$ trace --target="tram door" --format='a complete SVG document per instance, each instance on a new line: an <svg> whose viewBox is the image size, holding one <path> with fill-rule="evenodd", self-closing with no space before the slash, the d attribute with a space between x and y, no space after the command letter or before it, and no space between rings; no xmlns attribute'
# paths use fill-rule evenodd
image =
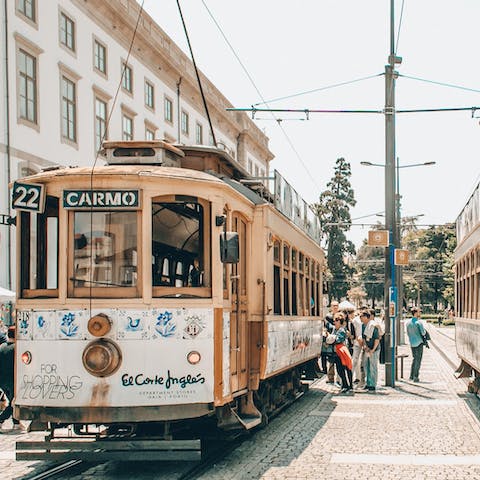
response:
<svg viewBox="0 0 480 480"><path fill-rule="evenodd" d="M231 371L232 393L247 388L248 376L248 332L247 311L248 307L247 290L247 256L246 252L247 228L247 223L240 216L234 215L232 229L239 234L239 262L232 265L232 308L230 329L231 349L230 359Z"/></svg>

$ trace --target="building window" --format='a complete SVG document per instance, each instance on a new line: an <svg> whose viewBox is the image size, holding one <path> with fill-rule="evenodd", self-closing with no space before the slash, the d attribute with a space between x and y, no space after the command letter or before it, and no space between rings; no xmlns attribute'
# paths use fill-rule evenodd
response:
<svg viewBox="0 0 480 480"><path fill-rule="evenodd" d="M257 177L258 179L259 175L259 169L258 165L255 165L255 170L254 168L255 173L255 177Z"/></svg>
<svg viewBox="0 0 480 480"><path fill-rule="evenodd" d="M73 142L76 142L76 87L75 83L63 75L61 80L62 86L61 93L62 91L62 137Z"/></svg>
<svg viewBox="0 0 480 480"><path fill-rule="evenodd" d="M132 140L133 140L133 118L132 118L125 114L123 114L122 119L122 139L127 141Z"/></svg>
<svg viewBox="0 0 480 480"><path fill-rule="evenodd" d="M75 52L75 25L72 19L71 19L66 15L62 12L60 15L60 43L69 49Z"/></svg>
<svg viewBox="0 0 480 480"><path fill-rule="evenodd" d="M20 117L33 123L37 123L37 91L36 62L36 58L30 55L21 49L19 52L19 101Z"/></svg>
<svg viewBox="0 0 480 480"><path fill-rule="evenodd" d="M169 122L173 124L173 103L169 98L165 97L164 102L164 119Z"/></svg>
<svg viewBox="0 0 480 480"><path fill-rule="evenodd" d="M151 109L154 110L154 85L147 81L145 81L145 105Z"/></svg>
<svg viewBox="0 0 480 480"><path fill-rule="evenodd" d="M196 124L196 144L198 145L202 145L203 143L203 127L201 124L197 123Z"/></svg>
<svg viewBox="0 0 480 480"><path fill-rule="evenodd" d="M155 137L155 132L151 129L147 127L146 126L145 133L145 139L148 141L153 141Z"/></svg>
<svg viewBox="0 0 480 480"><path fill-rule="evenodd" d="M26 17L35 23L36 19L35 0L19 0L17 6L18 11L20 12Z"/></svg>
<svg viewBox="0 0 480 480"><path fill-rule="evenodd" d="M251 176L253 172L253 163L251 159L248 159L248 172Z"/></svg>
<svg viewBox="0 0 480 480"><path fill-rule="evenodd" d="M127 64L123 62L122 65L122 88L127 91L127 92L132 93L133 89L133 79L132 68L127 65Z"/></svg>
<svg viewBox="0 0 480 480"><path fill-rule="evenodd" d="M189 135L189 117L188 113L183 110L182 109L181 116L181 130L184 135Z"/></svg>
<svg viewBox="0 0 480 480"><path fill-rule="evenodd" d="M215 146L214 138L211 132L209 132L209 145L211 146Z"/></svg>
<svg viewBox="0 0 480 480"><path fill-rule="evenodd" d="M94 66L100 73L106 74L107 64L107 51L105 46L96 40L94 42Z"/></svg>
<svg viewBox="0 0 480 480"><path fill-rule="evenodd" d="M97 152L100 150L103 141L107 139L106 133L107 117L107 103L96 96L95 101L95 148Z"/></svg>

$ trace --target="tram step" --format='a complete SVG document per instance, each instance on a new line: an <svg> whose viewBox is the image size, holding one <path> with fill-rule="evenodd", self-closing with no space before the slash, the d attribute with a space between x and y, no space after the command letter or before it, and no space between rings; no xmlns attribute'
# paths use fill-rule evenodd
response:
<svg viewBox="0 0 480 480"><path fill-rule="evenodd" d="M248 430L260 424L261 424L261 416L243 415L239 415L238 417L240 421L247 430Z"/></svg>

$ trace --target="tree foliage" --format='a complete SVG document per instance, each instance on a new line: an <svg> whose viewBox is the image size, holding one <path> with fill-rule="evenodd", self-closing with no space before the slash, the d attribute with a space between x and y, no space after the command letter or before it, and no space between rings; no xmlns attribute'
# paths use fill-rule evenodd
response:
<svg viewBox="0 0 480 480"><path fill-rule="evenodd" d="M453 254L456 244L455 230L449 225L443 225L410 232L404 237L404 245L410 252L410 256L413 260L409 266L404 270L404 295L406 299L416 303L420 300L421 304L430 306L435 313L440 305L446 306L454 302L454 285Z"/></svg>
<svg viewBox="0 0 480 480"><path fill-rule="evenodd" d="M351 166L343 157L336 160L333 178L327 184L327 190L321 193L318 203L313 205L319 218L322 231L322 239L327 249L327 263L329 271L327 278L329 286L329 297L339 299L346 296L354 269L346 263L345 258L349 255L355 255L355 248L353 243L347 239L345 234L350 228L351 221L350 208L355 206L354 192L350 183L351 171Z"/></svg>
<svg viewBox="0 0 480 480"><path fill-rule="evenodd" d="M385 257L385 249L382 247L372 247L367 245L366 239L360 248L359 248L357 256L357 265L358 277L361 284L363 284L364 289L367 294L370 305L375 306L377 302L383 304L384 289Z"/></svg>

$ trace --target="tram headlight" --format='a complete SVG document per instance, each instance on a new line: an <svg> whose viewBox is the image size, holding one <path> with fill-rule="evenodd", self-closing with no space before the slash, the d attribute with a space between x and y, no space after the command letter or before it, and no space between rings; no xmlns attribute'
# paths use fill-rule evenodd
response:
<svg viewBox="0 0 480 480"><path fill-rule="evenodd" d="M22 353L21 358L22 362L26 365L28 365L31 363L32 359L32 355L30 351L26 351Z"/></svg>
<svg viewBox="0 0 480 480"><path fill-rule="evenodd" d="M89 319L87 327L90 334L97 337L101 337L106 335L111 329L112 322L106 314L101 313L94 316Z"/></svg>
<svg viewBox="0 0 480 480"><path fill-rule="evenodd" d="M112 341L108 339L99 339L88 344L83 353L82 358L83 364L86 370L91 374L98 377L104 377L112 375L120 367L122 359L120 348Z"/></svg>
<svg viewBox="0 0 480 480"><path fill-rule="evenodd" d="M199 363L201 359L201 356L199 352L197 351L192 351L188 353L187 358L188 362L193 365L195 365Z"/></svg>

